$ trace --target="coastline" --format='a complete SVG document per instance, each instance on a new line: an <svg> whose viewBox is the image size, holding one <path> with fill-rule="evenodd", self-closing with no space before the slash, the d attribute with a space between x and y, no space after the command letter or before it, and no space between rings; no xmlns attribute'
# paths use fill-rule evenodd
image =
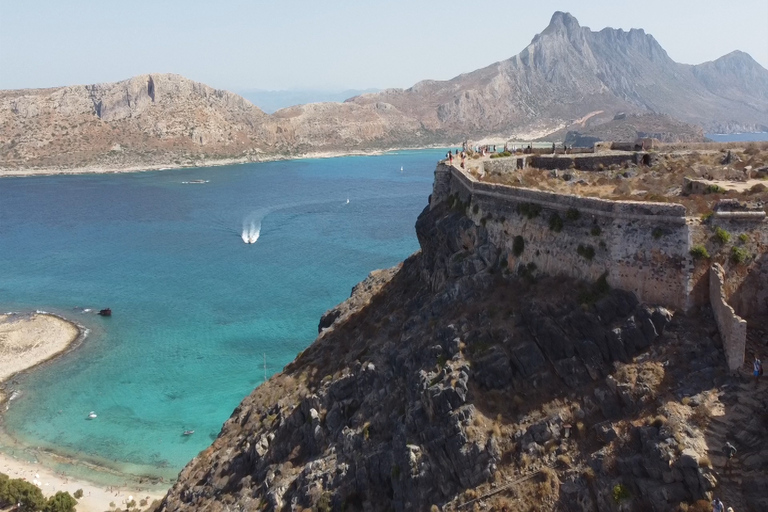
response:
<svg viewBox="0 0 768 512"><path fill-rule="evenodd" d="M54 314L37 312L28 314L0 314L0 414L6 410L13 397L12 393L6 397L7 385L15 375L27 371L78 347L87 334L87 329ZM18 451L25 455L22 459L11 453L0 452L0 473L6 474L11 478L20 478L34 483L40 487L46 497L54 495L58 491L66 491L72 494L79 489L83 489L83 497L79 499L77 507L80 512L103 512L110 509L110 503L124 504L134 499L137 503L143 499L149 503L164 496L166 489L156 489L152 482L143 487L123 478L125 484L113 487L95 484L85 479L67 476L54 469L56 465L89 466L80 462L26 447L20 447ZM101 468L88 467L97 471Z"/></svg>
<svg viewBox="0 0 768 512"><path fill-rule="evenodd" d="M298 155L286 155L252 156L236 158L204 159L182 163L137 164L133 165L113 166L95 164L69 168L52 167L34 168L8 168L0 166L0 178L65 175L136 173L141 172L176 169L211 167L243 164L308 159L317 159L334 158L348 156L371 156L380 155L394 151L404 151L443 148L450 145L436 145L413 147L395 147L383 149L352 151L325 151L306 153Z"/></svg>

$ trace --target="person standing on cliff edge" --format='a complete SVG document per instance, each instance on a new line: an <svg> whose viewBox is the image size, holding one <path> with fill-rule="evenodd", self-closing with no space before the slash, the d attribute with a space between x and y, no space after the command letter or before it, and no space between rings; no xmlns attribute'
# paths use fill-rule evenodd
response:
<svg viewBox="0 0 768 512"><path fill-rule="evenodd" d="M759 385L759 378L763 373L763 369L761 360L759 359L757 355L755 355L755 358L753 364L753 373L755 377L756 387Z"/></svg>

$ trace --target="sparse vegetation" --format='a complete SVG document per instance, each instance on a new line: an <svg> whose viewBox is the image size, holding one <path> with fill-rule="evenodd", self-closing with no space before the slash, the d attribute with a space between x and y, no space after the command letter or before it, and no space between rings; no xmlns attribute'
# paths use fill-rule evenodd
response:
<svg viewBox="0 0 768 512"><path fill-rule="evenodd" d="M593 236L600 236L602 232L600 227L598 226L593 226L590 231L590 234Z"/></svg>
<svg viewBox="0 0 768 512"><path fill-rule="evenodd" d="M715 228L715 232L714 237L717 242L723 245L729 242L731 236L729 232L719 226Z"/></svg>
<svg viewBox="0 0 768 512"><path fill-rule="evenodd" d="M741 233L738 238L741 243L748 243L750 239L749 235L745 233Z"/></svg>
<svg viewBox="0 0 768 512"><path fill-rule="evenodd" d="M704 259L709 259L710 255L707 250L703 245L695 245L690 249L690 254L695 260Z"/></svg>
<svg viewBox="0 0 768 512"><path fill-rule="evenodd" d="M652 235L654 239L659 239L664 235L664 231L663 229L659 227L655 227L652 231Z"/></svg>
<svg viewBox="0 0 768 512"><path fill-rule="evenodd" d="M731 251L730 258L733 263L737 264L741 264L745 262L748 258L749 254L746 249L742 247L732 246Z"/></svg>

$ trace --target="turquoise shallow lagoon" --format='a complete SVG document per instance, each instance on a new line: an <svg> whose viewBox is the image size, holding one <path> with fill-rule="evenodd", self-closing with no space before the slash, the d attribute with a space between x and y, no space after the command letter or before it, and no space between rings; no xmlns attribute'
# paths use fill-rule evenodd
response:
<svg viewBox="0 0 768 512"><path fill-rule="evenodd" d="M329 159L305 160L126 174L35 177L0 179L0 311L26 311L40 309L57 313L91 330L82 346L51 363L19 377L8 386L22 392L3 416L3 427L14 443L0 442L0 450L35 447L103 465L127 474L172 478L195 455L210 444L234 408L264 377L264 356L268 375L279 371L315 338L321 313L348 297L351 288L372 270L392 266L419 248L413 226L430 193L435 163L445 150L425 150ZM260 234L255 244L245 244L242 229ZM113 317L101 318L93 311L111 306ZM90 410L97 412L97 419L85 420ZM184 430L196 430L193 436L182 436Z"/></svg>

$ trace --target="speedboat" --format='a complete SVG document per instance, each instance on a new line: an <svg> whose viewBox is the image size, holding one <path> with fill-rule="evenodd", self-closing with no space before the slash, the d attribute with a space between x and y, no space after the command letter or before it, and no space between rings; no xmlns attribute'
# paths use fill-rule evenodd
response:
<svg viewBox="0 0 768 512"><path fill-rule="evenodd" d="M93 419L97 418L97 414L93 411L92 411L88 414L87 419Z"/></svg>
<svg viewBox="0 0 768 512"><path fill-rule="evenodd" d="M183 433L184 436L189 436L193 434L194 434L195 431L193 430L185 430Z"/></svg>

